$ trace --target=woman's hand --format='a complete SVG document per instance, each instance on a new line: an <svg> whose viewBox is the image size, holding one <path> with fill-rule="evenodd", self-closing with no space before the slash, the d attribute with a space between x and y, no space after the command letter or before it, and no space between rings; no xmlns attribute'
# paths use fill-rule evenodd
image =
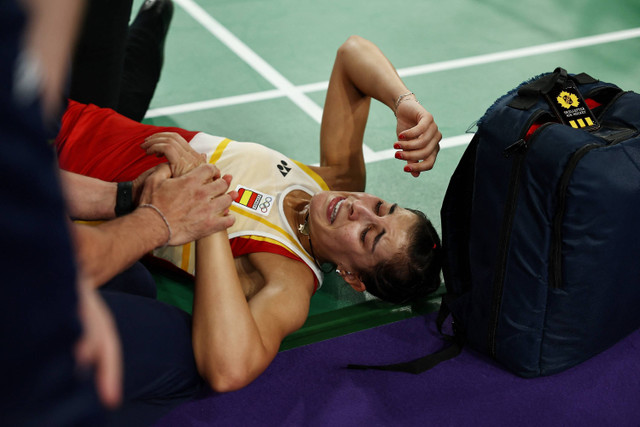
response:
<svg viewBox="0 0 640 427"><path fill-rule="evenodd" d="M169 163L173 177L178 177L183 175L194 169L200 165L206 163L206 155L196 152L183 137L176 133L172 132L161 132L149 136L141 146L148 154L154 154L159 157L165 156Z"/></svg>
<svg viewBox="0 0 640 427"><path fill-rule="evenodd" d="M399 139L393 147L401 151L396 152L396 158L407 161L404 171L409 172L415 177L419 176L421 172L427 171L433 168L439 149L439 144L442 136L431 114L416 100L414 95L409 95L412 97L403 100L398 104L396 113L397 119L397 127L396 132Z"/></svg>

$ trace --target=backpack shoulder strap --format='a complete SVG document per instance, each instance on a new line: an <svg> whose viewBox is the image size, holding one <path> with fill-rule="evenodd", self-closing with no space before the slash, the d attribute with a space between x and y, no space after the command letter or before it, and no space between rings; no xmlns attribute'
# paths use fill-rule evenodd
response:
<svg viewBox="0 0 640 427"><path fill-rule="evenodd" d="M366 369L389 371L404 372L414 374L419 374L428 370L434 367L441 362L451 359L459 355L463 346L455 342L452 344L445 347L439 351L411 361L396 364L372 366L366 365L348 365L347 368L351 369L368 370Z"/></svg>
<svg viewBox="0 0 640 427"><path fill-rule="evenodd" d="M447 294L442 297L442 303L436 320L436 324L439 332L450 344L437 351L414 360L400 363L385 365L365 365L351 364L346 367L350 369L365 370L369 369L374 370L404 372L414 374L419 374L431 369L440 363L451 359L459 355L464 345L464 338L462 334L457 331L454 323L454 335L447 335L442 332L442 325L451 312L449 306L449 302L456 298L450 294Z"/></svg>

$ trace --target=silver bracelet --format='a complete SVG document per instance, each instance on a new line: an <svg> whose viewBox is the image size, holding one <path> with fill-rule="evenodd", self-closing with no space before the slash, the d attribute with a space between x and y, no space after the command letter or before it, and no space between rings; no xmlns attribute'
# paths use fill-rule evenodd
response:
<svg viewBox="0 0 640 427"><path fill-rule="evenodd" d="M166 242L163 246L160 247L160 249L167 247L172 237L172 231L169 223L167 219L164 214L160 211L161 210L152 204L143 204L138 207L141 208L150 208L156 211L160 216L164 222L168 230L168 238Z"/></svg>
<svg viewBox="0 0 640 427"><path fill-rule="evenodd" d="M397 99L395 103L394 113L397 117L397 110L399 106L402 102L406 100L406 97L413 95L415 98L415 94L412 92L407 92L407 93L400 95ZM419 102L416 98L415 101L419 103Z"/></svg>

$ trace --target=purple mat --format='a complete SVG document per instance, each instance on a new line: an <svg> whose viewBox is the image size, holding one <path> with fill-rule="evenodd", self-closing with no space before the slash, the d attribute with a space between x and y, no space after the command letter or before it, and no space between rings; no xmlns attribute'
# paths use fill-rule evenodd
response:
<svg viewBox="0 0 640 427"><path fill-rule="evenodd" d="M481 355L466 349L457 358L443 363L420 375L375 371L353 371L342 368L350 363L382 364L407 361L438 349L443 344L433 329L433 316L410 319L280 353L266 372L253 383L240 391L224 394L211 394L203 399L180 406L161 420L159 426L467 426L640 426L640 331L635 332L610 349L576 367L550 377L523 379L503 370Z"/></svg>

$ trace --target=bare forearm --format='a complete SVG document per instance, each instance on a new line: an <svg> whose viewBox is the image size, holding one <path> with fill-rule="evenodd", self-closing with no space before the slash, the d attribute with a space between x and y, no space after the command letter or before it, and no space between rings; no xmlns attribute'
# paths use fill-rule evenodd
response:
<svg viewBox="0 0 640 427"><path fill-rule="evenodd" d="M230 249L226 232L220 232L197 241L196 257L196 278L193 313L193 339L195 356L200 372L209 382L213 388L219 391L226 391L238 389L249 383L263 371L275 355L274 351L269 352L263 344L259 329L250 310L241 286Z"/></svg>
<svg viewBox="0 0 640 427"><path fill-rule="evenodd" d="M61 171L62 184L70 216L77 219L91 220L104 219L111 219L115 217L115 207L117 184L81 175L66 171Z"/></svg>
<svg viewBox="0 0 640 427"><path fill-rule="evenodd" d="M360 37L352 36L338 49L325 101L320 138L321 167L316 169L333 190L363 191L365 187L366 175L363 153L363 138L372 96L392 108L396 98L407 91L392 65L374 44Z"/></svg>
<svg viewBox="0 0 640 427"><path fill-rule="evenodd" d="M392 146L399 151L395 156L406 164L403 169L414 176L433 167L438 152L441 136L433 117L407 88L390 62L374 44L358 36L352 36L339 48L327 91L320 135L320 167L314 168L333 190L363 191L366 183L363 142L371 98L376 99L389 107L396 115L396 140Z"/></svg>
<svg viewBox="0 0 640 427"><path fill-rule="evenodd" d="M338 53L337 61L341 61L344 71L353 85L365 96L374 98L383 103L393 110L398 96L408 92L407 88L398 75L394 67L377 46L371 42L358 36L353 36L342 45Z"/></svg>
<svg viewBox="0 0 640 427"><path fill-rule="evenodd" d="M168 237L168 230L161 217L150 208L140 208L127 216L103 223L97 226L91 226L73 223L72 227L77 256L79 273L84 281L94 287L99 287L130 266L144 255L155 248L164 244Z"/></svg>

